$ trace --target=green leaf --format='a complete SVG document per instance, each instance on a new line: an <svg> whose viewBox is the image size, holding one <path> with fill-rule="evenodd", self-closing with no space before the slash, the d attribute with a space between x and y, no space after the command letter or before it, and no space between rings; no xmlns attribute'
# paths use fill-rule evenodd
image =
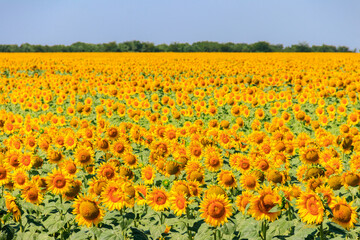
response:
<svg viewBox="0 0 360 240"><path fill-rule="evenodd" d="M122 236L121 232L112 230L108 230L104 232L100 235L99 240L124 240L123 236Z"/></svg>
<svg viewBox="0 0 360 240"><path fill-rule="evenodd" d="M70 235L70 239L68 240L85 240L90 239L91 235L87 232L83 230L76 232Z"/></svg>
<svg viewBox="0 0 360 240"><path fill-rule="evenodd" d="M138 229L132 227L131 230L131 232L133 239L142 240L148 240L148 238L146 234L142 231Z"/></svg>
<svg viewBox="0 0 360 240"><path fill-rule="evenodd" d="M287 239L292 240L304 240L311 235L313 235L317 230L318 229L311 226L303 224L301 224L296 227L295 226L295 230L294 235L293 235Z"/></svg>
<svg viewBox="0 0 360 240"><path fill-rule="evenodd" d="M151 235L152 238L155 239L159 238L160 237L162 233L164 233L166 226L164 225L158 226L160 225L151 225L149 228Z"/></svg>
<svg viewBox="0 0 360 240"><path fill-rule="evenodd" d="M222 227L221 225L220 231L226 235L232 235L235 231L236 227L234 223L234 221L233 223L231 219L230 218L229 222L225 223Z"/></svg>

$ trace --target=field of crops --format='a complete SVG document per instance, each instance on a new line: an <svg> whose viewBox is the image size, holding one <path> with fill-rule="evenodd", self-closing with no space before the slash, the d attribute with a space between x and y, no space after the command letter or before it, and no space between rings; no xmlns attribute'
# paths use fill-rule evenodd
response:
<svg viewBox="0 0 360 240"><path fill-rule="evenodd" d="M358 216L360 201L360 123L360 54L282 53L260 54L202 53L93 53L73 53L19 54L0 54L0 239L174 239L357 239L360 235Z"/></svg>

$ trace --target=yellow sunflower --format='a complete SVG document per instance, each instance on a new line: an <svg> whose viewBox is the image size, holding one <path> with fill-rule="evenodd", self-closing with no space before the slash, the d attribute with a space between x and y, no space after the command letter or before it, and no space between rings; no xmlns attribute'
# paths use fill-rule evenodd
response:
<svg viewBox="0 0 360 240"><path fill-rule="evenodd" d="M308 224L314 224L314 223L318 224L322 223L324 215L324 207L320 198L317 194L310 192L303 192L300 197L297 201L298 208L298 212L302 221L307 223Z"/></svg>
<svg viewBox="0 0 360 240"><path fill-rule="evenodd" d="M281 210L275 211L273 211L273 208L277 206L281 203L281 198L279 194L278 193L276 188L272 189L271 186L265 186L260 190L258 191L259 195L254 196L251 201L251 204L249 209L249 213L257 220L262 220L264 219L272 222L273 221L277 219L281 213Z"/></svg>
<svg viewBox="0 0 360 240"><path fill-rule="evenodd" d="M20 220L21 216L21 212L18 205L17 205L16 201L16 197L12 196L9 192L5 192L5 201L6 207L8 211L9 212L13 214L13 217L14 221L18 222Z"/></svg>
<svg viewBox="0 0 360 240"><path fill-rule="evenodd" d="M113 162L105 162L107 163L103 163L96 169L97 176L104 177L107 179L113 179L118 171L118 170L115 163Z"/></svg>
<svg viewBox="0 0 360 240"><path fill-rule="evenodd" d="M79 166L84 167L85 167L93 163L94 161L94 152L90 147L86 146L80 146L76 149L75 154L75 161Z"/></svg>
<svg viewBox="0 0 360 240"><path fill-rule="evenodd" d="M237 196L236 201L236 205L241 212L244 213L246 208L251 202L253 195L251 192L245 191L241 193L243 194Z"/></svg>
<svg viewBox="0 0 360 240"><path fill-rule="evenodd" d="M314 164L319 163L320 157L320 152L317 146L314 146L311 144L306 147L301 149L300 150L300 160L305 163L308 164Z"/></svg>
<svg viewBox="0 0 360 240"><path fill-rule="evenodd" d="M10 169L7 165L7 164L0 163L0 186L4 186L3 185L8 183L11 179L12 178L11 175Z"/></svg>
<svg viewBox="0 0 360 240"><path fill-rule="evenodd" d="M163 211L168 208L169 208L170 204L169 197L168 193L162 188L156 188L156 187L152 189L152 191L148 194L147 199L147 204L151 207L156 211Z"/></svg>
<svg viewBox="0 0 360 240"><path fill-rule="evenodd" d="M346 198L341 198L337 196L330 205L333 214L332 221L338 224L347 229L353 228L355 223L357 223L357 212L356 207L352 207L352 201L351 203L347 203L345 199Z"/></svg>
<svg viewBox="0 0 360 240"><path fill-rule="evenodd" d="M37 205L41 203L43 199L43 197L40 189L37 185L32 183L27 183L22 190L22 198L26 201Z"/></svg>
<svg viewBox="0 0 360 240"><path fill-rule="evenodd" d="M136 201L137 205L145 205L146 203L146 199L148 191L148 187L145 185L140 184L135 186L136 194Z"/></svg>
<svg viewBox="0 0 360 240"><path fill-rule="evenodd" d="M95 200L88 196L79 196L74 202L73 207L74 209L72 213L76 215L75 219L79 225L85 225L88 227L90 227L94 225L96 226L102 221L104 214L104 213L103 209L99 206L99 202L95 201Z"/></svg>
<svg viewBox="0 0 360 240"><path fill-rule="evenodd" d="M185 192L179 191L172 191L170 194L170 199L169 197L170 204L170 208L174 211L175 215L180 216L186 213L186 210L188 203Z"/></svg>
<svg viewBox="0 0 360 240"><path fill-rule="evenodd" d="M215 150L211 147L209 147L205 149L205 165L208 170L214 172L218 171L222 167L223 163L223 160L221 154L220 155L219 151Z"/></svg>
<svg viewBox="0 0 360 240"><path fill-rule="evenodd" d="M231 171L225 170L221 170L221 171L218 175L218 183L222 186L226 188L235 188L237 186L237 182L234 175Z"/></svg>
<svg viewBox="0 0 360 240"><path fill-rule="evenodd" d="M228 221L228 218L232 216L232 208L230 204L230 200L228 198L223 195L218 195L212 194L206 196L201 203L200 206L201 217L205 219L205 222L211 225L212 226L216 227L223 224Z"/></svg>
<svg viewBox="0 0 360 240"><path fill-rule="evenodd" d="M123 191L122 192L121 184L123 184L119 181L112 180L107 183L107 184L102 191L101 195L103 204L111 211L115 209L120 210L125 206L125 195Z"/></svg>
<svg viewBox="0 0 360 240"><path fill-rule="evenodd" d="M156 176L156 172L154 168L150 165L148 165L142 169L141 172L141 177L144 182L144 183L148 185L153 184L155 176Z"/></svg>
<svg viewBox="0 0 360 240"><path fill-rule="evenodd" d="M90 181L89 182L89 193L94 196L98 197L99 195L100 197L103 190L106 185L108 180L107 179L102 177L97 177L99 178L94 178Z"/></svg>
<svg viewBox="0 0 360 240"><path fill-rule="evenodd" d="M256 173L254 172L250 172L252 173L246 173L242 175L241 174L240 181L241 187L246 190L256 190L260 185L258 181L258 176L254 174Z"/></svg>
<svg viewBox="0 0 360 240"><path fill-rule="evenodd" d="M68 192L69 186L70 176L60 170L54 168L52 172L47 177L47 181L48 189L52 191L55 194L64 194L67 190Z"/></svg>

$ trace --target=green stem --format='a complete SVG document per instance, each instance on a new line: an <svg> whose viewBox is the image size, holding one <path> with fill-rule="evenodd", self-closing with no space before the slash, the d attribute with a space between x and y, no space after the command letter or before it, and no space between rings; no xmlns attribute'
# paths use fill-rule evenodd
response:
<svg viewBox="0 0 360 240"><path fill-rule="evenodd" d="M215 228L213 233L214 237L214 240L217 240L217 229Z"/></svg>
<svg viewBox="0 0 360 240"><path fill-rule="evenodd" d="M262 239L265 240L266 240L266 232L267 230L266 221L265 219L262 223Z"/></svg>
<svg viewBox="0 0 360 240"><path fill-rule="evenodd" d="M323 222L321 222L320 227L320 238L321 240L325 240L326 239L324 235L323 224Z"/></svg>
<svg viewBox="0 0 360 240"><path fill-rule="evenodd" d="M137 227L137 219L135 206L135 204L133 208L134 218L134 226Z"/></svg>

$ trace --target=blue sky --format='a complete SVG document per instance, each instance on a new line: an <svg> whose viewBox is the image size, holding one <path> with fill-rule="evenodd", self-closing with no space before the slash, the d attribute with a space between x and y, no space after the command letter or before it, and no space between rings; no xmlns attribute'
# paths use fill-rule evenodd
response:
<svg viewBox="0 0 360 240"><path fill-rule="evenodd" d="M58 43L67 45L79 41L90 43L101 43L113 41L120 42L131 40L149 41L156 44L177 42L216 41L220 42L253 43L259 41L267 41L273 44L281 43L287 46L301 42L306 42L312 45L328 44L337 46L344 45L352 49L360 47L360 0L305 0L301 1L293 0L269 0L265 1L249 0L180 0L176 1L168 0L130 0L126 1L116 0L0 0L0 44L20 44L24 43L53 45Z"/></svg>

